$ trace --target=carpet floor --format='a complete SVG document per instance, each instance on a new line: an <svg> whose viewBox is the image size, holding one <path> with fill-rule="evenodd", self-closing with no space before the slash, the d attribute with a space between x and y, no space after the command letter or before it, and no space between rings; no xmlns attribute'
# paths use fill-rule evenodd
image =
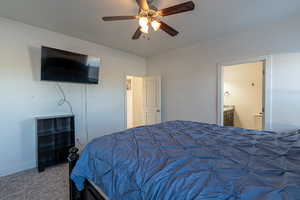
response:
<svg viewBox="0 0 300 200"><path fill-rule="evenodd" d="M0 177L0 200L68 200L69 196L68 187L68 164L56 166L55 167L47 168L43 173L38 173L36 169L28 170L4 177Z"/></svg>

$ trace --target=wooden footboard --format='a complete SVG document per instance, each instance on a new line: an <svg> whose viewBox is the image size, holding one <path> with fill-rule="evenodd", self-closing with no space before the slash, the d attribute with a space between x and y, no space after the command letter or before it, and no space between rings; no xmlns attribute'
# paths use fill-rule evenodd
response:
<svg viewBox="0 0 300 200"><path fill-rule="evenodd" d="M79 157L78 150L79 152L78 148L74 147L69 150L68 162L69 164L69 192L70 200L83 200L82 197L82 192L81 192L77 190L75 185L73 181L72 182L71 177L70 179L71 173L76 164L77 160L78 162Z"/></svg>
<svg viewBox="0 0 300 200"><path fill-rule="evenodd" d="M92 184L88 181L85 182L85 187L83 191L78 191L74 183L71 179L70 176L72 171L75 166L77 161L78 161L79 157L78 150L79 152L78 148L74 147L69 150L68 162L69 164L69 192L70 200L105 200L105 199Z"/></svg>

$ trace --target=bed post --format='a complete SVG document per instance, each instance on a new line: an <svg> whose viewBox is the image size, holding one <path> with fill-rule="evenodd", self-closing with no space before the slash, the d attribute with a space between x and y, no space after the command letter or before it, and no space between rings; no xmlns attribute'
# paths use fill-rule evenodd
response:
<svg viewBox="0 0 300 200"><path fill-rule="evenodd" d="M78 150L79 152L78 148L74 147L73 146L70 150L69 148L68 164L69 162L69 192L70 200L80 200L81 198L81 192L79 192L76 188L75 184L73 182L70 177L71 175L71 173L76 164L77 160L78 162L79 157Z"/></svg>

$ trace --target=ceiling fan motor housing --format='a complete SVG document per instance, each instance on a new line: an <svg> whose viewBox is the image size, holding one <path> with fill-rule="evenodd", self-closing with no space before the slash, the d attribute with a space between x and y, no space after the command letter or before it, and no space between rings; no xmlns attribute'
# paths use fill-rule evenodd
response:
<svg viewBox="0 0 300 200"><path fill-rule="evenodd" d="M159 17L159 12L157 10L153 10L152 9L145 11L141 10L139 14L139 17L146 17L151 19Z"/></svg>

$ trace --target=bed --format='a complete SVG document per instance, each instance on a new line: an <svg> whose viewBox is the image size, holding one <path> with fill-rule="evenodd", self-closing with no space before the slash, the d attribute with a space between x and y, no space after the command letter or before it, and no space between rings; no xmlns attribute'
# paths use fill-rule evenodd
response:
<svg viewBox="0 0 300 200"><path fill-rule="evenodd" d="M239 199L248 200L259 199L270 200L293 199L300 199L300 135L291 133L280 133L249 130L232 127L226 127L204 123L185 121L173 121L154 125L134 128L95 139L89 143L79 157L76 149L72 149L69 157L70 175L70 199L91 200L101 200L107 197L111 200L135 200L140 199L144 200L167 199L226 199L230 200Z"/></svg>

